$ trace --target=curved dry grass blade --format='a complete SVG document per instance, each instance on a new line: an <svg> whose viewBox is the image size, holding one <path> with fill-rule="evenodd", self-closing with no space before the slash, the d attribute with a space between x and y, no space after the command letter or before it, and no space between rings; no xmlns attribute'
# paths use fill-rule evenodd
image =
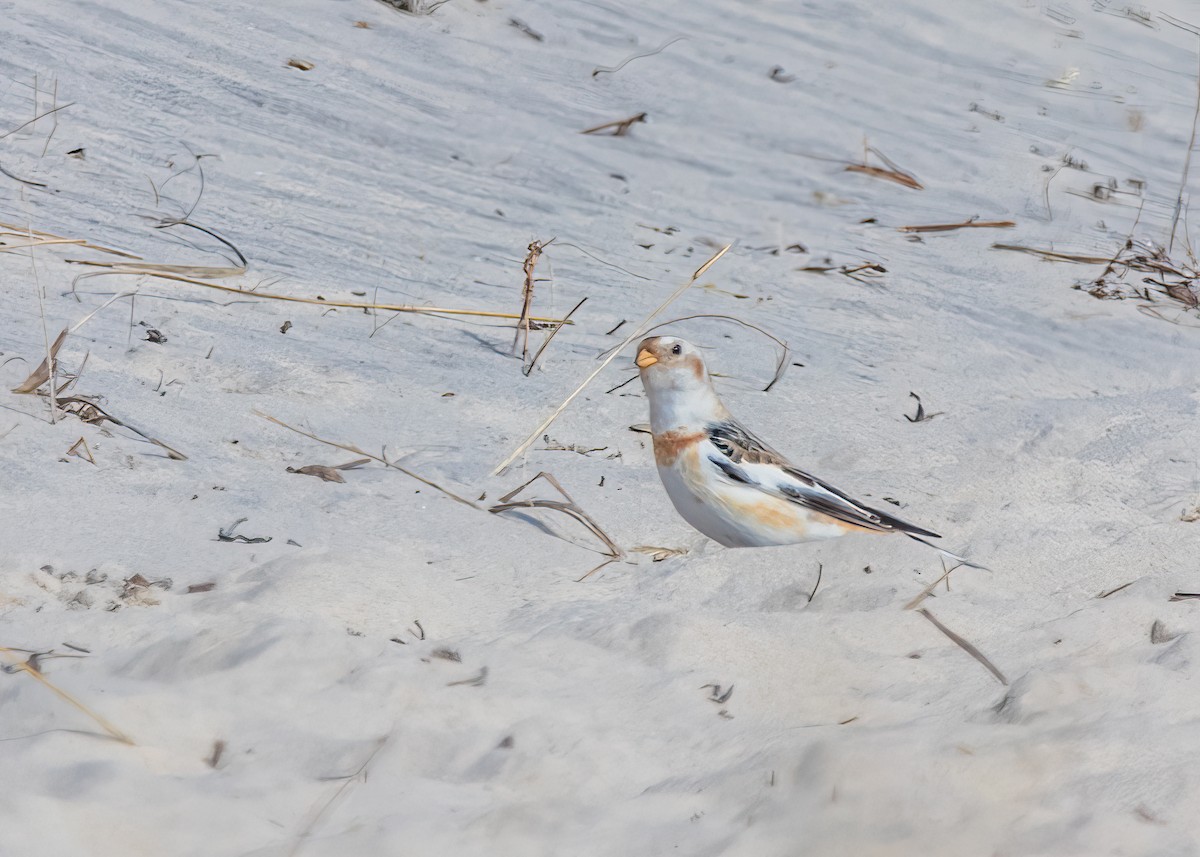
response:
<svg viewBox="0 0 1200 857"><path fill-rule="evenodd" d="M787 343L760 327L734 316L721 314L694 314L659 323L645 330L643 334L647 334L661 327L678 322L699 318L710 318L731 321L759 332L779 345L783 350L782 355L779 360L772 380L764 387L763 392L769 392L772 388L783 376L786 370L791 352Z"/></svg>
<svg viewBox="0 0 1200 857"><path fill-rule="evenodd" d="M5 234L26 237L31 233L34 237L37 244L74 244L95 250L136 260L140 260L140 256L123 251L91 243L83 239L70 239L50 233L38 230L34 230L4 222L0 222L0 234ZM18 249L7 247L3 249Z"/></svg>
<svg viewBox="0 0 1200 857"><path fill-rule="evenodd" d="M157 439L127 422L114 416L89 399L75 396L59 399L59 406L74 404L87 413L94 411L89 417L79 414L85 422L96 422L102 418L127 429L140 436L147 441L165 450L169 458L176 460L187 460L187 456L174 449L162 441Z"/></svg>
<svg viewBox="0 0 1200 857"><path fill-rule="evenodd" d="M16 672L25 672L45 686L54 693L90 718L114 739L131 746L135 746L135 742L101 716L97 714L71 695L58 687L45 677L43 673L26 662L19 662L6 664L6 669ZM17 654L16 650L6 647L0 646L0 652L7 654Z"/></svg>
<svg viewBox="0 0 1200 857"><path fill-rule="evenodd" d="M575 312L589 299L585 297L578 302L563 318L563 323L555 326L535 353L527 368L524 371L524 375L528 377L536 365L537 361L553 339L566 323L570 321Z"/></svg>
<svg viewBox="0 0 1200 857"><path fill-rule="evenodd" d="M689 37L683 35L679 35L672 38L653 50L648 52L629 56L614 67L597 67L593 69L591 77L595 78L600 74L614 74L629 63L641 58L646 58L657 55L673 44L681 40L685 40Z"/></svg>
<svg viewBox="0 0 1200 857"><path fill-rule="evenodd" d="M608 548L609 555L616 559L623 557L624 552L591 517L571 497L552 474L542 471L516 488L499 498L499 503L487 509L492 513L499 513L516 508L547 508L565 513L579 521L599 540ZM514 497L538 479L545 479L564 497L566 502L553 500L535 499L513 501Z"/></svg>
<svg viewBox="0 0 1200 857"><path fill-rule="evenodd" d="M133 265L122 262L110 262L97 260L65 259L66 263L109 269L116 274L145 274L168 273L203 279L213 279L238 276L246 273L246 268L233 266L217 266L183 265L160 263L140 263Z"/></svg>
<svg viewBox="0 0 1200 857"><path fill-rule="evenodd" d="M18 386L12 389L12 393L23 394L32 393L48 381L51 375L51 362L56 360L58 352L68 334L68 329L64 328L58 335L48 350L48 355L30 375Z"/></svg>
<svg viewBox="0 0 1200 857"><path fill-rule="evenodd" d="M690 279L674 291L655 309L611 352L558 407L555 411L538 426L506 459L491 472L493 476L501 473L521 455L543 434L562 412L627 345L640 335L645 326L696 282L701 276L731 248L732 243L723 247L693 273Z"/></svg>

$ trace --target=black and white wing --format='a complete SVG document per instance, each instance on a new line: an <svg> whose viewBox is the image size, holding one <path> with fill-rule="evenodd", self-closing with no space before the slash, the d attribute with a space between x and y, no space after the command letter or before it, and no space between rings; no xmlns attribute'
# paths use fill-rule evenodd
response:
<svg viewBox="0 0 1200 857"><path fill-rule="evenodd" d="M915 538L922 537L941 538L938 534L916 526L887 513L856 501L843 492L792 465L780 454L760 440L736 421L731 419L707 425L708 441L705 448L707 460L724 478L807 507L845 523L879 532L900 532Z"/></svg>

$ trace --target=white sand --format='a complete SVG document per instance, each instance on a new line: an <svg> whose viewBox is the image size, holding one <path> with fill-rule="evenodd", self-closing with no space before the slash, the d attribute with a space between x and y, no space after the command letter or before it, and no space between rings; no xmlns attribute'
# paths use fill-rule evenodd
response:
<svg viewBox="0 0 1200 857"><path fill-rule="evenodd" d="M177 462L120 428L46 421L45 402L8 393L41 357L43 329L28 257L0 252L0 646L70 653L68 642L92 653L42 662L49 679L131 735L136 747L98 737L99 727L25 674L0 675L0 855L1183 855L1200 853L1195 602L1167 600L1195 589L1198 527L1179 513L1198 499L1197 333L1068 287L1098 267L1049 263L987 248L994 240L1110 255L1130 231L1141 197L1080 196L1110 178L1145 182L1139 235L1162 240L1170 225L1195 99L1195 37L1113 3L639 3L452 0L430 17L409 17L370 0L9 0L0 4L0 132L34 116L31 85L58 80L58 129L47 119L0 141L0 165L46 191L0 177L0 218L181 264L224 264L199 233L153 230L151 218L180 217L199 190L188 148L203 159L206 187L191 219L237 244L251 260L249 273L223 282L296 295L516 311L529 240L559 237L539 264L535 311L582 309L526 379L510 356L511 330L474 321L363 313L232 297L184 284L143 281L130 328L129 300L108 307L63 346L63 368L91 355L77 390L189 456ZM903 609L942 570L938 555L906 540L867 537L764 551L724 551L690 531L666 504L644 437L639 384L603 391L631 375L622 356L550 430L553 440L603 452L535 451L504 477L485 477L619 338L604 331L634 323L712 253L713 244L739 245L669 313L733 313L786 337L801 364L766 394L771 345L734 325L694 321L676 330L710 350L710 367L732 409L811 471L899 513L996 570L961 571L925 607L981 649L1011 681L1007 689L917 613ZM576 584L603 557L565 516L490 517L373 463L334 485L284 469L355 457L275 427L254 408L403 463L473 499L550 469L621 545L691 547L660 564L636 554ZM133 278L81 280L66 258L107 258L80 248L39 248L47 329L76 323ZM806 157L857 158L864 137L926 185L923 192ZM832 260L881 262L888 272L872 285L796 268ZM1013 218L1011 231L967 230L911 240L894 226ZM579 129L647 111L624 138L580 136ZM688 38L594 79L593 68ZM121 580L172 580L123 601ZM943 415L916 425L910 390ZM216 540L234 519L254 545ZM97 466L64 453L86 437ZM508 23L514 16L545 36L542 43Z"/></svg>

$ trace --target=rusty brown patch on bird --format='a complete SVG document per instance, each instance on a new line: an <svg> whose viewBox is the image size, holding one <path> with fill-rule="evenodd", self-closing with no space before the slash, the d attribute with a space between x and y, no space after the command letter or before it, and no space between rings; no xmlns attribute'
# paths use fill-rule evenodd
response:
<svg viewBox="0 0 1200 857"><path fill-rule="evenodd" d="M736 504L735 509L737 516L746 520L753 528L774 530L802 537L807 532L810 515L804 510L784 501L767 499L753 502Z"/></svg>
<svg viewBox="0 0 1200 857"><path fill-rule="evenodd" d="M680 430L675 430L654 435L653 443L656 462L662 466L670 466L674 464L682 452L698 443L707 437L706 432L691 432Z"/></svg>
<svg viewBox="0 0 1200 857"><path fill-rule="evenodd" d="M699 381L706 381L708 376L704 364L698 356L692 355L685 360L687 366Z"/></svg>
<svg viewBox="0 0 1200 857"><path fill-rule="evenodd" d="M772 499L767 499L753 502L736 504L737 514L753 522L755 527L787 532L804 537L812 526L831 526L845 533L878 531L856 525L812 509L806 508L790 502Z"/></svg>

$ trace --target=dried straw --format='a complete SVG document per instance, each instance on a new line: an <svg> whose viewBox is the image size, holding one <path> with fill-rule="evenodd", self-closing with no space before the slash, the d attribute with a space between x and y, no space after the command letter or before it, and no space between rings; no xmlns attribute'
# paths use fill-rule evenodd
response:
<svg viewBox="0 0 1200 857"><path fill-rule="evenodd" d="M48 680L42 672L26 661L20 661L16 663L7 663L6 668L10 671L26 673L94 721L112 737L120 742L133 746L134 742L122 732L102 717L94 712L77 699ZM18 651L11 648L0 646L0 653L17 655Z"/></svg>
<svg viewBox="0 0 1200 857"><path fill-rule="evenodd" d="M433 315L459 315L519 320L522 316L513 313L455 308L433 307L324 300L293 296L251 291L201 280L160 270L131 265L116 265L108 270L82 275L78 278L116 274L123 275L145 276L211 288L253 299L265 299L310 304L325 307L330 307L428 314ZM564 320L544 317L529 316L529 320L547 324L562 324Z"/></svg>
<svg viewBox="0 0 1200 857"><path fill-rule="evenodd" d="M547 430L563 411L626 346L641 334L645 326L688 289L717 261L732 247L731 243L722 248L692 274L691 278L672 293L637 326L629 336L601 362L567 398L502 462L490 473L494 476L498 475L506 469L536 441Z"/></svg>

